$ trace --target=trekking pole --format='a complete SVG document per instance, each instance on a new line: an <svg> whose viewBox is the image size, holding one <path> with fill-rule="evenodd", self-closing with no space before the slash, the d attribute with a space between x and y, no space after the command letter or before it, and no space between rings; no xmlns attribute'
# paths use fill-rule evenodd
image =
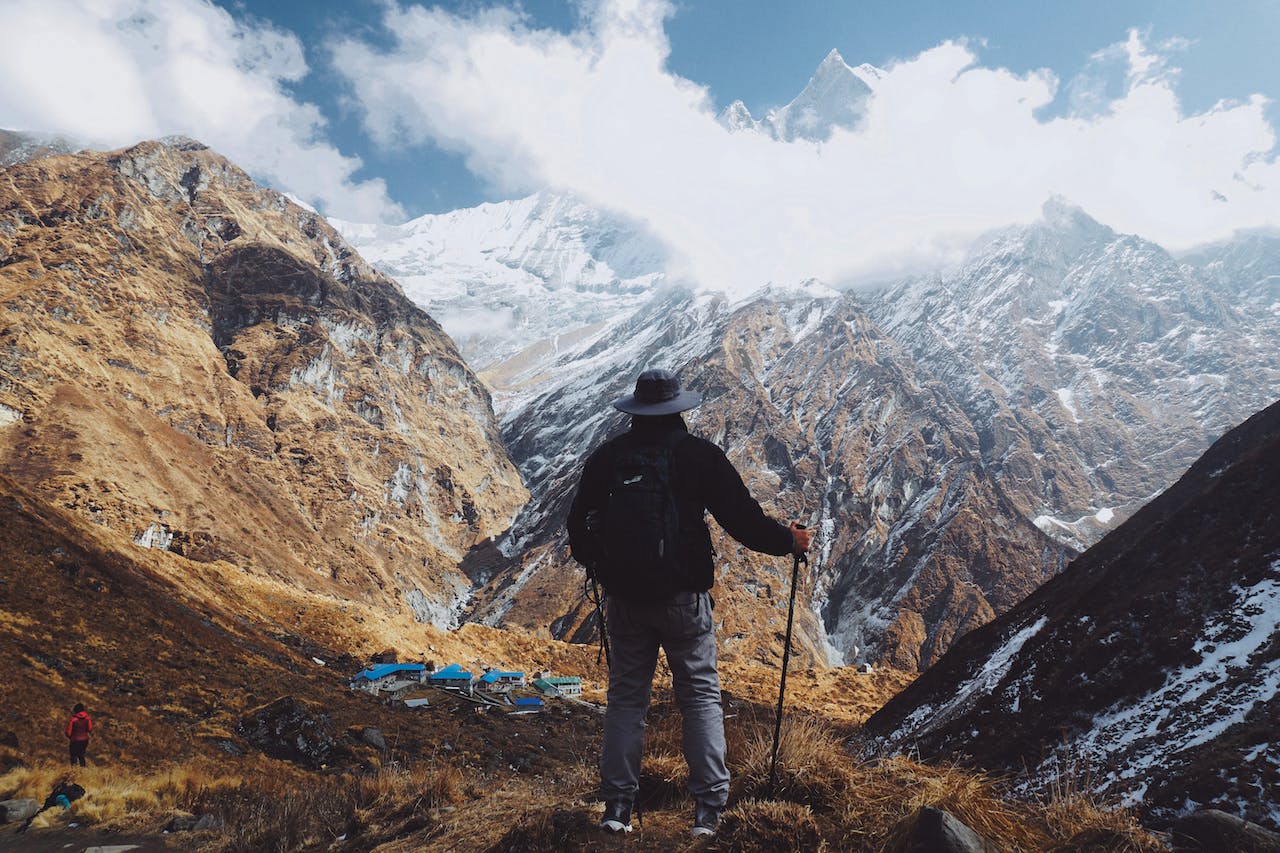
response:
<svg viewBox="0 0 1280 853"><path fill-rule="evenodd" d="M591 573L590 580L592 592L591 596L595 606L600 637L600 647L603 652L607 670L611 670L611 659L605 618L603 597L598 583L593 573ZM596 660L599 665L599 653Z"/></svg>
<svg viewBox="0 0 1280 853"><path fill-rule="evenodd" d="M767 792L767 798L772 799L775 787L776 765L780 739L780 732L783 713L786 679L790 655L795 602L799 576L799 567L802 562L807 566L807 555L802 552L793 555L793 569L781 675L778 701L777 705ZM802 529L803 525L796 525Z"/></svg>

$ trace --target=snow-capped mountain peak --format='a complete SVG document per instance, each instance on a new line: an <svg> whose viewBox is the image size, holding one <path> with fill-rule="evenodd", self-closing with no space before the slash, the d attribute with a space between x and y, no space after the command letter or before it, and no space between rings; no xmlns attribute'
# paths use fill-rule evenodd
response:
<svg viewBox="0 0 1280 853"><path fill-rule="evenodd" d="M865 62L853 68L853 73L873 90L880 81L885 75L885 70Z"/></svg>
<svg viewBox="0 0 1280 853"><path fill-rule="evenodd" d="M836 128L854 128L864 114L872 88L866 80L877 80L881 72L872 66L862 65L857 71L849 66L838 51L833 48L821 62L802 91L787 105L768 111L763 119L755 120L743 102L735 101L720 114L719 122L731 131L752 130L764 133L780 141L825 141Z"/></svg>
<svg viewBox="0 0 1280 853"><path fill-rule="evenodd" d="M832 48L820 64L814 78L827 74L838 74L843 69L851 70L843 58L838 49Z"/></svg>
<svg viewBox="0 0 1280 853"><path fill-rule="evenodd" d="M746 129L758 129L758 123L752 116L744 102L740 100L735 100L721 113L718 119L721 124L731 131L738 131Z"/></svg>
<svg viewBox="0 0 1280 853"><path fill-rule="evenodd" d="M1054 195L1044 202L1041 209L1041 217L1045 226L1057 230L1087 233L1099 238L1108 238L1114 236L1114 232L1107 226L1100 223L1072 201L1062 196Z"/></svg>

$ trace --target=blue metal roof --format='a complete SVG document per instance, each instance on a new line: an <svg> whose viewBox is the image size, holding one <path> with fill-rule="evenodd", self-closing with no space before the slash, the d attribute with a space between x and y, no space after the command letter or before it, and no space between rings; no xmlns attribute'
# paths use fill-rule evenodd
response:
<svg viewBox="0 0 1280 853"><path fill-rule="evenodd" d="M450 664L429 677L430 679L441 680L466 678L469 679L473 677L472 674L462 669L461 665L455 664Z"/></svg>
<svg viewBox="0 0 1280 853"><path fill-rule="evenodd" d="M490 684L494 683L503 677L516 678L524 678L524 672L504 672L496 670L491 670L480 677L480 681Z"/></svg>
<svg viewBox="0 0 1280 853"><path fill-rule="evenodd" d="M376 665L362 671L356 675L354 680L365 679L372 681L399 671L416 672L421 672L425 670L425 665L420 663L397 663L393 664L384 664Z"/></svg>
<svg viewBox="0 0 1280 853"><path fill-rule="evenodd" d="M535 697L522 697L514 699L514 704L517 706L543 706L544 702L540 699Z"/></svg>

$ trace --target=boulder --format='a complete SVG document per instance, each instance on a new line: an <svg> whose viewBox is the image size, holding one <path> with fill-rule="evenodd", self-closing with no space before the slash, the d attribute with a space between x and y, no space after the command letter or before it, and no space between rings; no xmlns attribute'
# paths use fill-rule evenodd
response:
<svg viewBox="0 0 1280 853"><path fill-rule="evenodd" d="M907 839L905 849L911 853L996 853L996 847L953 815L940 809L926 806L918 811Z"/></svg>
<svg viewBox="0 0 1280 853"><path fill-rule="evenodd" d="M213 740L212 743L221 751L229 755L236 757L240 757L244 755L244 750L232 740L223 738Z"/></svg>
<svg viewBox="0 0 1280 853"><path fill-rule="evenodd" d="M1177 851L1214 853L1280 853L1280 835L1256 824L1215 809L1202 809L1184 817L1175 822L1172 828L1173 849Z"/></svg>
<svg viewBox="0 0 1280 853"><path fill-rule="evenodd" d="M31 799L11 799L0 802L0 823L5 823L19 821L24 821L36 814L39 809L38 801Z"/></svg>
<svg viewBox="0 0 1280 853"><path fill-rule="evenodd" d="M318 769L349 759L351 752L335 738L333 725L317 704L286 696L251 711L238 723L237 730L249 743L269 756L293 762L311 769Z"/></svg>
<svg viewBox="0 0 1280 853"><path fill-rule="evenodd" d="M372 747L384 752L389 749L383 734L379 729L371 727L365 727L361 732L361 737L362 741Z"/></svg>

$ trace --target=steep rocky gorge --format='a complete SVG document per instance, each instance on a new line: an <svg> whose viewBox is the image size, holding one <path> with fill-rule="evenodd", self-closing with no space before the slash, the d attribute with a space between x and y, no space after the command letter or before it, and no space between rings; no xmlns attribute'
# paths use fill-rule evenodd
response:
<svg viewBox="0 0 1280 853"><path fill-rule="evenodd" d="M527 495L501 443L488 394L434 320L406 299L395 282L365 264L322 217L255 183L236 166L191 140L168 140L114 152L53 156L0 170L0 471L54 503L128 535L140 546L161 547L197 561L222 561L326 597L370 604L440 625L451 624L470 584L456 566L468 549L502 532Z"/></svg>
<svg viewBox="0 0 1280 853"><path fill-rule="evenodd" d="M812 663L843 655L855 660L863 643L878 644L878 659L910 670L936 659L955 638L1007 609L1060 569L1072 552L1011 511L1009 495L986 472L972 427L941 385L917 369L905 352L876 328L856 299L769 298L734 307L719 298L673 293L577 353L565 354L557 389L533 400L507 420L512 454L524 459L552 435L568 437L567 448L590 447L626 423L620 416L598 416L655 354L683 367L684 382L703 393L708 402L686 415L692 429L725 447L754 494L779 518L804 518L819 529L811 570L805 574L799 630L801 657ZM591 614L581 601L581 572L565 560L562 526L579 458L568 448L563 454L544 453L529 479L535 494L503 545L520 570L498 570L476 600L469 618L584 639L592 634ZM790 563L749 553L713 527L718 567L717 610L726 658L775 663L781 655ZM832 631L837 648L827 648L828 626L852 625L846 637Z"/></svg>

